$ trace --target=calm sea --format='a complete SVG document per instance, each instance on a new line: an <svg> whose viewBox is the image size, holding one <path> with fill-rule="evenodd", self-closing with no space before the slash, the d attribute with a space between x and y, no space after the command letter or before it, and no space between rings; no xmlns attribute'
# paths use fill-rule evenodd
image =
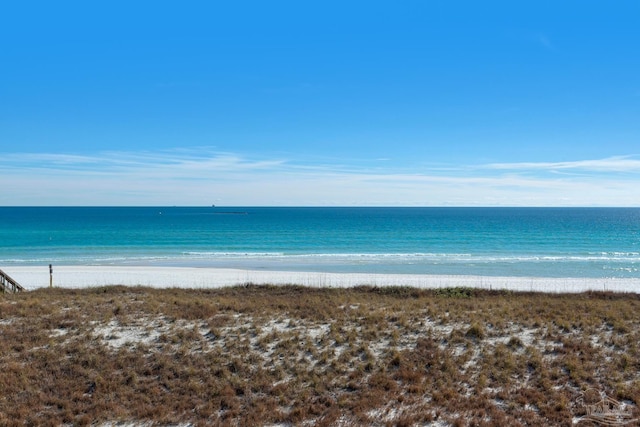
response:
<svg viewBox="0 0 640 427"><path fill-rule="evenodd" d="M640 208L348 208L206 207L0 207L0 268L21 265L144 265L189 266L305 271L422 274L451 274L556 277L607 277L640 278Z"/></svg>

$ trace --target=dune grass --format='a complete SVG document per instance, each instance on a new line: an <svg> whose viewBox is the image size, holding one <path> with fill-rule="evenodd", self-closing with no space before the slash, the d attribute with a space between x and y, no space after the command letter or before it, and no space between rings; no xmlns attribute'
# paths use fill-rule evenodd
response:
<svg viewBox="0 0 640 427"><path fill-rule="evenodd" d="M118 286L77 290L45 289L0 297L0 425L155 425L245 425L502 426L568 426L585 411L577 402L581 392L594 388L623 403L637 416L640 399L640 295L593 292L578 294L519 293L458 288L427 290L400 287L308 288L297 286L245 286L205 290L163 289Z"/></svg>

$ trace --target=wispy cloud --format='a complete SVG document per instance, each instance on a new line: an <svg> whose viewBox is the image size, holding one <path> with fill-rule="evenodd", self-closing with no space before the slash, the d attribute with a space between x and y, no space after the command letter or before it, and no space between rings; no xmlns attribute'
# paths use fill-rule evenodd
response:
<svg viewBox="0 0 640 427"><path fill-rule="evenodd" d="M155 152L109 152L92 155L42 154L3 154L4 173L0 177L0 205L200 205L204 204L249 205L527 205L611 205L640 206L640 188L637 184L640 173L640 161L630 156L611 157L603 159L560 162L531 162L457 166L437 165L425 166L420 169L399 169L373 158L368 163L360 159L352 164L348 161L316 163L283 158L251 158L233 153L201 149L187 150L181 149ZM580 171L580 174L560 175L556 171Z"/></svg>
<svg viewBox="0 0 640 427"><path fill-rule="evenodd" d="M599 172L640 172L640 159L635 159L631 156L616 156L602 159L556 162L531 162L509 163L497 163L485 165L487 169L524 171L525 170L544 170L548 171L565 170L573 170Z"/></svg>
<svg viewBox="0 0 640 427"><path fill-rule="evenodd" d="M218 153L206 151L184 150L158 152L106 152L90 155L55 154L47 153L16 153L3 155L7 168L26 170L64 170L72 172L83 171L89 173L93 172L108 173L112 172L123 173L136 173L154 171L162 171L167 174L178 173L195 176L200 173L205 172L256 170L276 167L283 164L284 160L249 160L230 153Z"/></svg>

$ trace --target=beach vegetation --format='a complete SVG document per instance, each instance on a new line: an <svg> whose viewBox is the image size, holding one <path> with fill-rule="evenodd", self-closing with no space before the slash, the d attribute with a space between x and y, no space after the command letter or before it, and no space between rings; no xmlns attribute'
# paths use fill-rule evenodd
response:
<svg viewBox="0 0 640 427"><path fill-rule="evenodd" d="M43 289L0 297L0 425L224 425L430 425L570 425L582 409L578 399L584 390L595 389L623 402L636 418L640 415L640 295L595 292L568 294L520 293L460 288L428 290L399 287L311 288L299 286L267 286L247 285L216 289L162 289L116 286L80 289Z"/></svg>

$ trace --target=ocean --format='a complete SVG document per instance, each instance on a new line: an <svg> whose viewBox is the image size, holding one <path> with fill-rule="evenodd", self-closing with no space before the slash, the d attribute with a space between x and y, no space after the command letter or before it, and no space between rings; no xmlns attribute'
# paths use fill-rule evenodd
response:
<svg viewBox="0 0 640 427"><path fill-rule="evenodd" d="M352 273L377 273L577 278L640 278L640 208L397 208L375 207L20 207L0 207L0 267L53 265L114 266L178 266L234 268L258 270Z"/></svg>

